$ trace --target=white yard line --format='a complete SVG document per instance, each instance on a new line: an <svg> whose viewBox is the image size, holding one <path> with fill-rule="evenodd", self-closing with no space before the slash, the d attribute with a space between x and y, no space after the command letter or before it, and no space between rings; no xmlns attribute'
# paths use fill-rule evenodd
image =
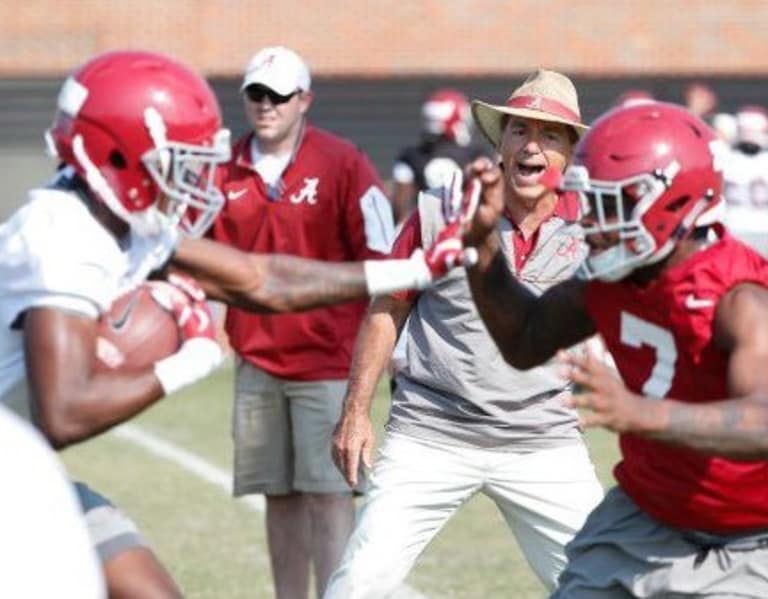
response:
<svg viewBox="0 0 768 599"><path fill-rule="evenodd" d="M198 456L135 425L129 424L124 424L112 430L113 435L138 445L153 454L175 464L184 470L195 475L206 482L221 489L227 494L231 496L232 490L232 478L230 473L210 463ZM263 496L259 495L249 495L240 499L255 511L263 512L265 508Z"/></svg>
<svg viewBox="0 0 768 599"><path fill-rule="evenodd" d="M135 444L155 455L173 463L182 469L194 475L208 483L219 488L230 497L232 489L230 473L208 462L204 459L178 446L133 424L124 424L113 429L112 434L121 439ZM402 586L389 597L393 599L428 599L427 596L406 585ZM256 512L263 513L265 508L263 497L259 495L250 495L238 499Z"/></svg>

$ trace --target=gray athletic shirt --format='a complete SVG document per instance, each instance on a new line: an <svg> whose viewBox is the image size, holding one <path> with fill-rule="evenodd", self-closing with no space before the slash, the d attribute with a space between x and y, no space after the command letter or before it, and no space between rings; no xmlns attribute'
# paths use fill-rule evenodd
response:
<svg viewBox="0 0 768 599"><path fill-rule="evenodd" d="M407 335L407 365L396 376L397 385L386 430L449 444L514 451L531 451L574 443L580 438L575 411L562 406L562 397L569 389L558 373L558 365L552 362L526 371L517 370L506 364L476 310L464 269L455 269L431 288L420 293L402 335ZM528 288L538 295L554 284L570 277L586 255L587 250L579 225L554 216L542 224L537 244L520 273L515 273L512 239L513 225L503 218L499 228L501 244L510 269ZM418 205L423 245L427 248L443 225L439 199L434 191L420 194Z"/></svg>

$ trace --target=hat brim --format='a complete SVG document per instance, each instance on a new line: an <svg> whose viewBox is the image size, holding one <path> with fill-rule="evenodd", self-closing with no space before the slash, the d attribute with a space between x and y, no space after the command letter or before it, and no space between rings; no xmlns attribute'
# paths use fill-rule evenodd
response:
<svg viewBox="0 0 768 599"><path fill-rule="evenodd" d="M572 127L579 138L589 129L587 125L539 110L524 108L513 108L502 105L494 105L474 99L471 104L471 109L474 120L478 128L493 146L497 149L502 136L504 119L508 116L517 116L522 118L560 123Z"/></svg>
<svg viewBox="0 0 768 599"><path fill-rule="evenodd" d="M246 77L243 82L240 88L240 93L244 92L246 88L252 85L259 85L270 89L280 95L287 96L299 90L290 86L282 85L279 82L269 81L259 77Z"/></svg>

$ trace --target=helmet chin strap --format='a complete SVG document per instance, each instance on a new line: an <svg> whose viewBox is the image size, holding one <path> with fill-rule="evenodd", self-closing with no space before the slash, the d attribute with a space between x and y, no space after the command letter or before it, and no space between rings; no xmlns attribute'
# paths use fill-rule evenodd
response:
<svg viewBox="0 0 768 599"><path fill-rule="evenodd" d="M658 262L667 257L674 248L674 243L669 242L659 249L653 252L653 240L651 236L644 228L640 227L641 233L633 238L637 248L637 253L632 251L627 245L628 239L622 239L615 245L593 256L588 256L585 262L588 278L594 278L608 282L615 282L623 279L635 270Z"/></svg>
<svg viewBox="0 0 768 599"><path fill-rule="evenodd" d="M626 257L626 248L621 243L594 256L588 256L584 265L588 279L596 279L607 282L616 282L626 277L635 269L637 265L630 263Z"/></svg>

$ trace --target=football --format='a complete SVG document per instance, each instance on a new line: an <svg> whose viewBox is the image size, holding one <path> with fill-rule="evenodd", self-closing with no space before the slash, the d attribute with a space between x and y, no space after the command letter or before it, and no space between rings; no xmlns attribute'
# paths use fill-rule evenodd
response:
<svg viewBox="0 0 768 599"><path fill-rule="evenodd" d="M96 370L137 370L149 367L155 362L174 353L179 349L182 339L174 316L159 304L151 292L151 285L174 287L168 283L155 281L151 284L145 283L116 299L108 311L100 320L97 342L95 366Z"/></svg>

